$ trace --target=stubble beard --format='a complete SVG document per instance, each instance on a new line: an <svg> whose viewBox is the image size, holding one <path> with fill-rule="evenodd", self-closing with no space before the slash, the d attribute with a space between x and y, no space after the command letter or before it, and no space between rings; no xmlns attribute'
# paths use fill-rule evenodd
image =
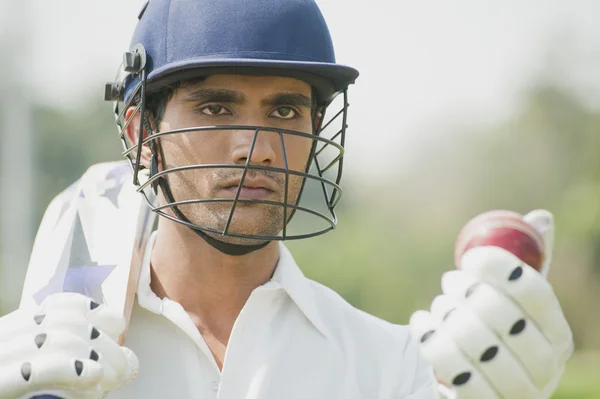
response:
<svg viewBox="0 0 600 399"><path fill-rule="evenodd" d="M238 245L256 245L269 241L278 236L283 229L284 223L285 173L274 171L260 171L248 170L246 178L259 175L264 176L274 181L278 191L266 200L277 202L277 204L271 204L243 202L238 201L232 214L233 203L231 199L227 201L198 203L183 205L178 207L188 220L199 227L205 233L211 237L222 242ZM234 169L215 169L210 174L210 179L203 179L206 184L198 186L198 180L172 176L169 183L176 201L180 198L190 199L207 198L220 198L218 182L224 182L240 176L241 172ZM288 182L287 215L285 220L289 221L294 209L291 205L296 205L302 187L303 177L289 174ZM202 187L211 186L208 195L201 195ZM250 236L258 236L263 238L240 237L231 234ZM227 230L227 234L223 234L226 228L231 214L231 221ZM218 232L207 230L207 228Z"/></svg>

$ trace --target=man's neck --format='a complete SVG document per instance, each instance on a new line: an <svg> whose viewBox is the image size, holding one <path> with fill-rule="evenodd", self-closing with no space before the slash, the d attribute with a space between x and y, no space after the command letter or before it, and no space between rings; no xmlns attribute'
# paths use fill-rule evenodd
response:
<svg viewBox="0 0 600 399"><path fill-rule="evenodd" d="M181 304L203 335L208 334L215 337L219 342L227 342L235 321L253 290L269 281L276 267L279 256L279 249L277 243L273 242L261 249L246 255L234 256L223 254L211 246L187 227L165 219L161 219L151 258L151 287L154 293L161 298L166 297Z"/></svg>

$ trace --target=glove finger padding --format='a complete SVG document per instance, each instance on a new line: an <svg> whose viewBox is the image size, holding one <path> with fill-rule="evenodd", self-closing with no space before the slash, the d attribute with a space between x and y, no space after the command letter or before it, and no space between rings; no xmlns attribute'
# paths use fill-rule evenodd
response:
<svg viewBox="0 0 600 399"><path fill-rule="evenodd" d="M549 282L542 276L511 253L500 248L492 247L481 247L472 249L466 252L462 259L461 266L462 270L491 285L512 300L528 317L533 322L552 345L559 356L559 363L563 363L571 356L573 349L573 340L572 333L558 300Z"/></svg>
<svg viewBox="0 0 600 399"><path fill-rule="evenodd" d="M47 330L43 332L35 332L17 336L0 347L0 359L6 363L15 362L21 359L34 359L39 356L64 355L80 359L88 359L98 362L102 367L104 375L101 382L102 388L107 391L115 388L132 379L132 375L137 374L137 359L130 350L126 351L106 335L99 333L88 338L83 338L72 333L67 330Z"/></svg>
<svg viewBox="0 0 600 399"><path fill-rule="evenodd" d="M541 235L544 246L545 258L542 266L541 273L545 278L548 275L552 259L554 243L554 217L548 210L538 209L528 213L523 217L524 221L533 227Z"/></svg>
<svg viewBox="0 0 600 399"><path fill-rule="evenodd" d="M525 373L539 390L553 377L559 366L556 352L552 346L538 328L518 306L496 289L486 283L463 271L452 271L444 274L442 281L442 285L444 293L460 302L494 333L510 352L513 357L523 366Z"/></svg>
<svg viewBox="0 0 600 399"><path fill-rule="evenodd" d="M481 374L461 351L454 341L444 330L439 328L439 323L428 311L417 311L411 317L409 322L412 338L418 343L423 357L434 369L438 377L444 385L449 386L456 392L458 398L463 399L501 399Z"/></svg>
<svg viewBox="0 0 600 399"><path fill-rule="evenodd" d="M534 398L537 394L538 390L530 380L523 366L495 332L491 329L470 309L452 297L444 295L436 298L432 303L431 314L438 324L438 330L444 331L452 339L459 349L469 360L474 368L478 370L493 389L503 398Z"/></svg>
<svg viewBox="0 0 600 399"><path fill-rule="evenodd" d="M48 314L56 311L65 312L71 312L85 317L90 324L103 331L116 341L125 329L126 325L124 317L120 314L103 305L96 303L89 298L83 295L75 293L66 292L50 295L43 301L38 310L38 315Z"/></svg>
<svg viewBox="0 0 600 399"><path fill-rule="evenodd" d="M17 335L30 328L44 323L48 326L48 319L53 320L58 318L55 314L67 315L66 319L77 319L78 325L83 326L91 325L107 334L116 341L125 328L125 318L103 305L97 304L89 298L77 293L59 293L48 296L36 310L32 311L18 310L0 318L0 341L12 336ZM64 316L60 318L59 324L65 320Z"/></svg>
<svg viewBox="0 0 600 399"><path fill-rule="evenodd" d="M44 332L42 333L35 332L17 336L10 340L3 342L0 348L0 359L2 359L2 363L8 363L17 362L23 359L33 359L39 356L50 356L54 354L60 354L80 359L88 359L95 360L94 350L89 343L77 336L68 332Z"/></svg>
<svg viewBox="0 0 600 399"><path fill-rule="evenodd" d="M23 389L28 393L39 391L45 393L54 390L66 390L66 394L78 399L98 396L98 392L108 392L123 385L136 377L139 367L138 360L134 353L127 348L119 346L116 340L125 327L124 318L102 305L98 305L85 296L74 293L62 293L48 296L37 309L19 310L3 318L0 336L0 354L1 364L12 364L13 368L22 366L23 362L27 361L26 369L32 369L26 384L14 376L15 372L11 369L7 369L7 376L12 375L12 380L4 381L0 378L0 386L3 398L5 393ZM82 371L81 367L90 364L89 370L100 370L100 377L93 385L86 387L84 377L78 387L70 387L71 379L82 375L72 375L73 363L79 367L76 371ZM69 388L75 389L76 395L72 396ZM63 360L52 364L54 358ZM17 398L16 394L10 398ZM48 365L53 365L56 370Z"/></svg>
<svg viewBox="0 0 600 399"><path fill-rule="evenodd" d="M0 367L0 385L6 398L18 398L29 393L47 391L51 390L73 392L81 391L93 393L92 397L100 397L101 391L98 386L103 374L102 367L94 361L87 359L77 359L70 356L52 354L37 357L29 361L4 364ZM72 397L88 397L84 394Z"/></svg>

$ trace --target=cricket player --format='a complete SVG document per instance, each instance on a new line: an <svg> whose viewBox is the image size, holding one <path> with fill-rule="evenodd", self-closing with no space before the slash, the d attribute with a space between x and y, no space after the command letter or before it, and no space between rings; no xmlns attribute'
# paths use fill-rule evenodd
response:
<svg viewBox="0 0 600 399"><path fill-rule="evenodd" d="M340 183L348 109L348 87L359 77L356 69L336 63L332 41L325 21L314 0L151 0L142 11L117 81L107 86L107 100L114 100L118 127L142 196L151 190L159 197L159 224L148 242L125 346L115 341L125 327L123 316L79 293L58 293L47 296L34 311L18 310L0 319L0 399L61 396L65 399L85 398L138 399L431 399L441 397L510 399L549 398L557 386L572 348L571 332L551 287L543 276L503 249L483 247L468 253L459 270L443 275L443 294L434 299L430 311L416 311L407 325L393 325L354 308L335 292L305 277L282 241L315 236L331 229L336 222L334 208L341 194ZM546 244L551 247L552 218L546 211L529 214L527 220L545 236ZM374 98L374 112L382 111Z"/></svg>

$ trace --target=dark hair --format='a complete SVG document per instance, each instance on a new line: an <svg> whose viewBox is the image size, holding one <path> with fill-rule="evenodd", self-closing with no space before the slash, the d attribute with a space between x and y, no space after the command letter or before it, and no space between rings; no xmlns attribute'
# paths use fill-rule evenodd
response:
<svg viewBox="0 0 600 399"><path fill-rule="evenodd" d="M182 88L198 84L204 81L207 77L200 77L198 78L190 79L176 82L148 95L146 101L146 108L152 115L157 129L163 118L168 103L174 95L176 90Z"/></svg>
<svg viewBox="0 0 600 399"><path fill-rule="evenodd" d="M158 128L164 116L167 104L173 97L177 89L193 86L203 82L207 77L199 77L197 78L180 81L166 86L155 92L148 95L146 101L146 109L152 114L156 128ZM314 120L319 109L316 90L312 87L311 101L312 99L311 112L312 119Z"/></svg>

